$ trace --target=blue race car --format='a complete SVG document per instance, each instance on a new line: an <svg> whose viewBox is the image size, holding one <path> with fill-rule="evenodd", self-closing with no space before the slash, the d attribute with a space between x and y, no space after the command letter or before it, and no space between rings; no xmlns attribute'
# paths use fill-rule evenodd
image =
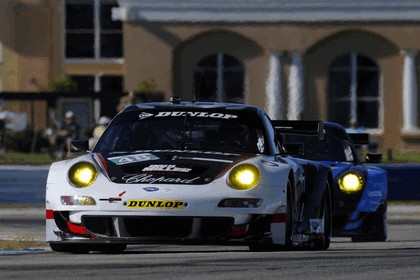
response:
<svg viewBox="0 0 420 280"><path fill-rule="evenodd" d="M358 153L361 147L369 144L369 135L365 133L347 133L343 127L335 123L312 121L276 121L276 131L280 136L286 153L325 164L331 167L334 179L334 196L333 236L340 237L351 237L352 242L385 241L387 237L387 174L385 170L373 164L381 162L381 155L376 153L366 153L366 163L361 162ZM324 127L312 130L324 132L319 134L315 133L311 138L308 127L320 124Z"/></svg>

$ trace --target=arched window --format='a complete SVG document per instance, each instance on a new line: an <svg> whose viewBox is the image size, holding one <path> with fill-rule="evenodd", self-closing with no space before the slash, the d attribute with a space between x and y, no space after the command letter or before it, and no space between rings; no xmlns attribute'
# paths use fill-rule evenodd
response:
<svg viewBox="0 0 420 280"><path fill-rule="evenodd" d="M244 96L244 67L241 61L238 60L232 56L222 53L216 53L202 58L196 66L194 73L194 95L196 100L205 101L218 101L243 102Z"/></svg>
<svg viewBox="0 0 420 280"><path fill-rule="evenodd" d="M379 128L380 98L380 73L378 65L371 59L363 55L356 53L348 53L335 58L331 64L329 70L327 95L328 97L328 121L336 122L346 127Z"/></svg>

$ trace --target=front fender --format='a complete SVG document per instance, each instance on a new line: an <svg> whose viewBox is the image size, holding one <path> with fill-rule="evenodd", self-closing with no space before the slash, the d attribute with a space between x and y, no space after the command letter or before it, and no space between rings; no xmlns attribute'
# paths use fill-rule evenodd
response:
<svg viewBox="0 0 420 280"><path fill-rule="evenodd" d="M297 227L298 232L303 232L309 230L310 226L310 219L319 219L320 210L324 193L328 184L330 187L328 190L331 196L332 182L332 175L329 167L320 163L309 161L305 162L301 162L302 167L304 168L305 174L305 192L300 202L303 207L303 212L302 218Z"/></svg>
<svg viewBox="0 0 420 280"><path fill-rule="evenodd" d="M364 212L375 212L381 204L382 205L386 200L388 188L387 187L387 176L386 171L382 169L377 167L369 166L367 169L367 177L366 184L364 188L363 193L361 197L357 207L357 211Z"/></svg>

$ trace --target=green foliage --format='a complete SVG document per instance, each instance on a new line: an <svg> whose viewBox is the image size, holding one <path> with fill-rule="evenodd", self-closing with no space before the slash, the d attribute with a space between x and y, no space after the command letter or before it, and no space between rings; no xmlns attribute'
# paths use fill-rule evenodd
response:
<svg viewBox="0 0 420 280"><path fill-rule="evenodd" d="M11 152L7 152L4 154L0 155L0 164L51 164L53 161L47 153L25 153Z"/></svg>
<svg viewBox="0 0 420 280"><path fill-rule="evenodd" d="M65 75L60 75L51 81L47 89L51 92L73 92L77 91L77 86L76 84L69 76Z"/></svg>
<svg viewBox="0 0 420 280"><path fill-rule="evenodd" d="M137 92L143 93L148 92L150 92L156 89L157 85L155 80L152 78L149 79L141 81L138 83Z"/></svg>
<svg viewBox="0 0 420 280"><path fill-rule="evenodd" d="M21 240L18 238L15 240L0 240L0 250L20 250L30 248L46 247L49 245L45 242L42 242L30 240Z"/></svg>
<svg viewBox="0 0 420 280"><path fill-rule="evenodd" d="M390 163L394 162L403 163L416 163L420 164L420 152L394 152L392 155L392 160L390 161L384 153L384 156L385 162Z"/></svg>

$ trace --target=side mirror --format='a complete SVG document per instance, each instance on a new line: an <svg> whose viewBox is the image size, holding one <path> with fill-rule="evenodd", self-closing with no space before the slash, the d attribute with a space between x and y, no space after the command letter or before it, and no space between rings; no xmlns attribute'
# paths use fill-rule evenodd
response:
<svg viewBox="0 0 420 280"><path fill-rule="evenodd" d="M87 140L72 140L70 146L70 151L74 153L76 153L85 152L89 150L89 141Z"/></svg>
<svg viewBox="0 0 420 280"><path fill-rule="evenodd" d="M283 147L284 151L287 155L292 155L303 156L304 154L304 144L302 143L283 143Z"/></svg>
<svg viewBox="0 0 420 280"><path fill-rule="evenodd" d="M381 163L382 161L382 154L380 153L367 153L366 158L366 163Z"/></svg>

